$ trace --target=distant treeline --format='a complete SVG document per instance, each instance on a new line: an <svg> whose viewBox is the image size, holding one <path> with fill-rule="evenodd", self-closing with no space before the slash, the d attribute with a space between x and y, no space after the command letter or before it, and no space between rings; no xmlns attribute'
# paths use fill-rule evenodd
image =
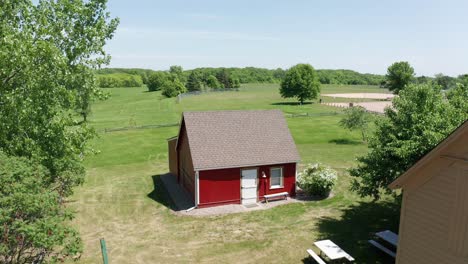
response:
<svg viewBox="0 0 468 264"><path fill-rule="evenodd" d="M218 68L199 68L183 71L180 77L180 81L184 83L188 80L193 71L205 82L212 76L220 76L227 71L233 80L238 80L240 84L247 83L279 83L284 77L287 70L279 68L277 69L269 69L252 67L238 68ZM100 87L139 87L147 83L150 75L156 72L170 72L168 71L155 71L150 69L132 68L106 68L97 70L97 79ZM357 71L338 69L339 70L323 69L316 70L322 84L364 85L379 85L383 86L385 82L385 75L381 75L355 72ZM438 74L433 77L421 76L415 78L414 80L419 83L431 81L435 81L445 89L453 88L462 76L456 77L452 77L441 74ZM179 65L174 67L182 69Z"/></svg>
<svg viewBox="0 0 468 264"><path fill-rule="evenodd" d="M279 83L285 76L286 70L280 68L276 69L270 69L251 67L243 68L199 68L183 71L183 76L186 81L192 72L197 72L203 79L207 79L211 76L219 76L220 72L224 71L228 71L231 77L238 80L241 83ZM140 79L143 84L146 84L149 76L156 71L148 69L130 68L104 68L97 71L98 82L101 87L134 87ZM379 85L384 79L384 75L364 74L349 70L317 70L318 75L321 83L326 84L345 84L368 85ZM130 76L139 76L134 83L130 81Z"/></svg>
<svg viewBox="0 0 468 264"><path fill-rule="evenodd" d="M137 74L132 74L120 72L120 73L97 74L97 80L98 86L103 88L126 87L141 87L143 84L143 80L141 75Z"/></svg>

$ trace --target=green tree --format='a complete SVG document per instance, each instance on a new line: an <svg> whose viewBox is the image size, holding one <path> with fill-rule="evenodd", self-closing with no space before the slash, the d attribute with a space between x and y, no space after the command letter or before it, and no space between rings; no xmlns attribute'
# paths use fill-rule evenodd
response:
<svg viewBox="0 0 468 264"><path fill-rule="evenodd" d="M408 62L403 61L401 62L396 62L389 66L387 70L386 79L386 87L391 91L396 94L401 90L413 80L415 74L413 69Z"/></svg>
<svg viewBox="0 0 468 264"><path fill-rule="evenodd" d="M435 80L434 80L437 84L441 86L442 89L446 90L450 89L454 87L456 83L456 78L455 78L448 76L445 75L441 73L435 75Z"/></svg>
<svg viewBox="0 0 468 264"><path fill-rule="evenodd" d="M164 72L154 72L149 75L147 79L147 86L149 91L154 91L161 90L161 89L163 85L169 78L168 74Z"/></svg>
<svg viewBox="0 0 468 264"><path fill-rule="evenodd" d="M186 82L185 77L183 73L183 69L182 66L174 65L172 66L170 66L169 73L174 77L172 78L176 78L183 82Z"/></svg>
<svg viewBox="0 0 468 264"><path fill-rule="evenodd" d="M36 3L20 0L2 1L0 12L0 151L11 157L23 157L43 166L48 172L42 176L37 175L40 180L40 192L53 198L43 201L57 204L44 205L51 212L35 215L24 215L22 228L24 239L28 241L29 250L16 252L16 259L23 259L33 252L41 251L41 256L46 257L62 251L61 247L67 244L65 251L74 254L72 248L78 248L79 240L75 239L73 232L62 232L59 237L27 233L35 228L35 224L46 224L50 220L56 224L47 226L51 232L61 232L60 227L71 216L65 211L64 200L73 193L73 188L83 182L85 169L82 164L83 159L90 150L87 143L95 134L86 122L82 122L76 115L76 110L80 115L89 110L89 102L98 92L93 71L109 60L103 48L107 40L111 38L119 20L110 19L106 10L106 1L100 0L78 1L40 1ZM24 191L22 187L13 193L7 191L5 199L17 199L12 195L19 195L22 189L28 196L29 190ZM14 203L5 203L4 211L16 210ZM6 222L2 229L16 229L12 222ZM10 257L8 249L0 259ZM33 204L24 204L32 210ZM4 188L13 188L12 184Z"/></svg>
<svg viewBox="0 0 468 264"><path fill-rule="evenodd" d="M200 73L196 71L192 71L189 76L186 85L186 89L187 87L188 91L201 91L203 87L202 77Z"/></svg>
<svg viewBox="0 0 468 264"><path fill-rule="evenodd" d="M187 92L187 90L183 83L177 79L173 80L175 81L168 80L163 84L161 90L163 95L167 97L174 97L180 94Z"/></svg>
<svg viewBox="0 0 468 264"><path fill-rule="evenodd" d="M222 68L216 75L216 77L221 84L222 84L224 88L232 88L231 79L232 81L230 74L228 70L224 68Z"/></svg>
<svg viewBox="0 0 468 264"><path fill-rule="evenodd" d="M240 88L240 82L238 78L235 78L231 77L230 80L231 87L229 88Z"/></svg>
<svg viewBox="0 0 468 264"><path fill-rule="evenodd" d="M399 97L394 98L393 108L386 108L384 117L376 119L376 129L373 135L369 139L369 146L370 150L368 154L358 158L359 164L350 170L351 176L355 177L352 183L352 189L362 196L372 196L376 199L380 197L382 192L390 192L387 186L425 154L468 118L468 109L466 103L468 99L467 87L459 86L459 90L455 91L449 95L450 100L444 100L438 85L429 83L427 84L408 84L405 89L400 91Z"/></svg>
<svg viewBox="0 0 468 264"><path fill-rule="evenodd" d="M25 158L9 157L0 151L0 227L0 263L38 263L48 259L62 259L66 257L72 257L82 251L82 246L78 232L71 228L68 223L72 216L71 212L56 202L60 199L60 194L55 190L51 190L48 183L51 178L50 172L43 166L36 162Z"/></svg>
<svg viewBox="0 0 468 264"><path fill-rule="evenodd" d="M314 69L311 65L307 64L297 64L288 70L284 79L281 83L280 93L283 98L297 98L301 104L306 100L315 99L317 98L320 92L320 83L317 75Z"/></svg>
<svg viewBox="0 0 468 264"><path fill-rule="evenodd" d="M211 75L209 76L208 77L206 83L209 88L214 89L224 88L223 86L218 80L215 76Z"/></svg>
<svg viewBox="0 0 468 264"><path fill-rule="evenodd" d="M344 110L345 116L340 120L339 124L343 127L350 130L360 130L363 141L367 141L367 133L369 128L369 124L371 120L371 116L366 110L366 109L360 106L354 106Z"/></svg>

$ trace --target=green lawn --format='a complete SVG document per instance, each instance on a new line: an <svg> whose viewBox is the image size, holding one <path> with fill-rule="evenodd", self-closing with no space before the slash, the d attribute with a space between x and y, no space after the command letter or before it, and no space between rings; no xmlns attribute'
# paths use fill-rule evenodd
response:
<svg viewBox="0 0 468 264"><path fill-rule="evenodd" d="M159 92L146 92L144 88L121 88L107 89L112 94L111 99L94 104L90 123L101 133L92 146L101 152L85 160L88 171L85 184L77 189L71 204L78 211L74 222L81 233L86 250L81 258L81 263L101 263L99 238L105 237L108 247L110 263L259 263L296 263L307 262L306 248L311 248L314 241L326 238L332 239L357 259L357 263L392 263L387 257L377 253L366 244L371 233L383 229L398 230L398 206L386 201L376 202L360 198L348 190L350 181L345 169L355 164L355 157L368 149L360 140L359 133L352 133L339 127L338 122L342 115L339 109L312 103L297 106L296 101L283 99L278 95L278 84L248 84L237 92L212 93L184 98L181 102L161 97ZM278 108L287 113L309 113L308 117L287 117L288 123L302 158L302 164L319 161L335 168L340 172L338 185L334 191L334 197L326 200L284 205L268 210L222 216L197 218L176 216L168 208L171 204L158 176L167 172L167 138L177 135L177 127L126 130L106 133L103 129L174 123L179 122L181 111L233 109L269 109ZM380 88L369 86L322 86L322 93L353 92L381 92Z"/></svg>

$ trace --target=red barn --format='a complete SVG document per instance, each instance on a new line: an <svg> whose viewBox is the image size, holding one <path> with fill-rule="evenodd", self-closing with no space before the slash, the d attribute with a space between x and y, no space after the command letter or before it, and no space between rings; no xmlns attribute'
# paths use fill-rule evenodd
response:
<svg viewBox="0 0 468 264"><path fill-rule="evenodd" d="M177 179L178 183L192 195L196 207L205 207L228 204L253 204L264 199L264 195L287 192L291 197L295 197L296 179L296 165L300 158L284 117L280 110L260 110L238 111L227 111L184 112L182 118L178 136L168 140L169 152L169 165L171 172Z"/></svg>

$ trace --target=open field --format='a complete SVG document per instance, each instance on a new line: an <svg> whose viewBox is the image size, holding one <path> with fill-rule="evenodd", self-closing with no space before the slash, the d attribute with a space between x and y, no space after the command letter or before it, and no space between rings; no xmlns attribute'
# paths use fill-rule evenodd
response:
<svg viewBox="0 0 468 264"><path fill-rule="evenodd" d="M108 89L112 94L111 99L94 104L91 122L101 134L92 146L102 152L85 160L88 171L85 184L76 190L71 206L78 212L74 223L81 233L86 248L80 263L101 263L99 238L105 237L108 247L110 263L295 263L308 262L306 248L312 248L313 241L330 238L357 259L356 263L392 263L391 259L378 253L367 244L372 232L387 229L397 231L399 206L387 201L373 202L369 199L361 199L348 190L350 180L344 171L354 164L356 156L365 153L367 146L360 142L360 135L340 128L341 109L314 103L299 105L294 101L280 98L277 84L248 84L238 92L212 93L184 98L179 104L173 99L163 98L159 92L147 93L144 88L120 88ZM233 109L267 109L278 108L289 114L309 113L306 117L287 117L288 124L299 150L303 164L318 161L331 166L340 172L339 180L332 199L302 203L293 203L266 210L212 217L179 217L170 212L171 203L158 176L167 172L167 139L177 134L177 126L148 129L134 129L107 133L101 132L106 128L178 123L181 111ZM378 92L383 89L370 86L323 86L323 93Z"/></svg>

